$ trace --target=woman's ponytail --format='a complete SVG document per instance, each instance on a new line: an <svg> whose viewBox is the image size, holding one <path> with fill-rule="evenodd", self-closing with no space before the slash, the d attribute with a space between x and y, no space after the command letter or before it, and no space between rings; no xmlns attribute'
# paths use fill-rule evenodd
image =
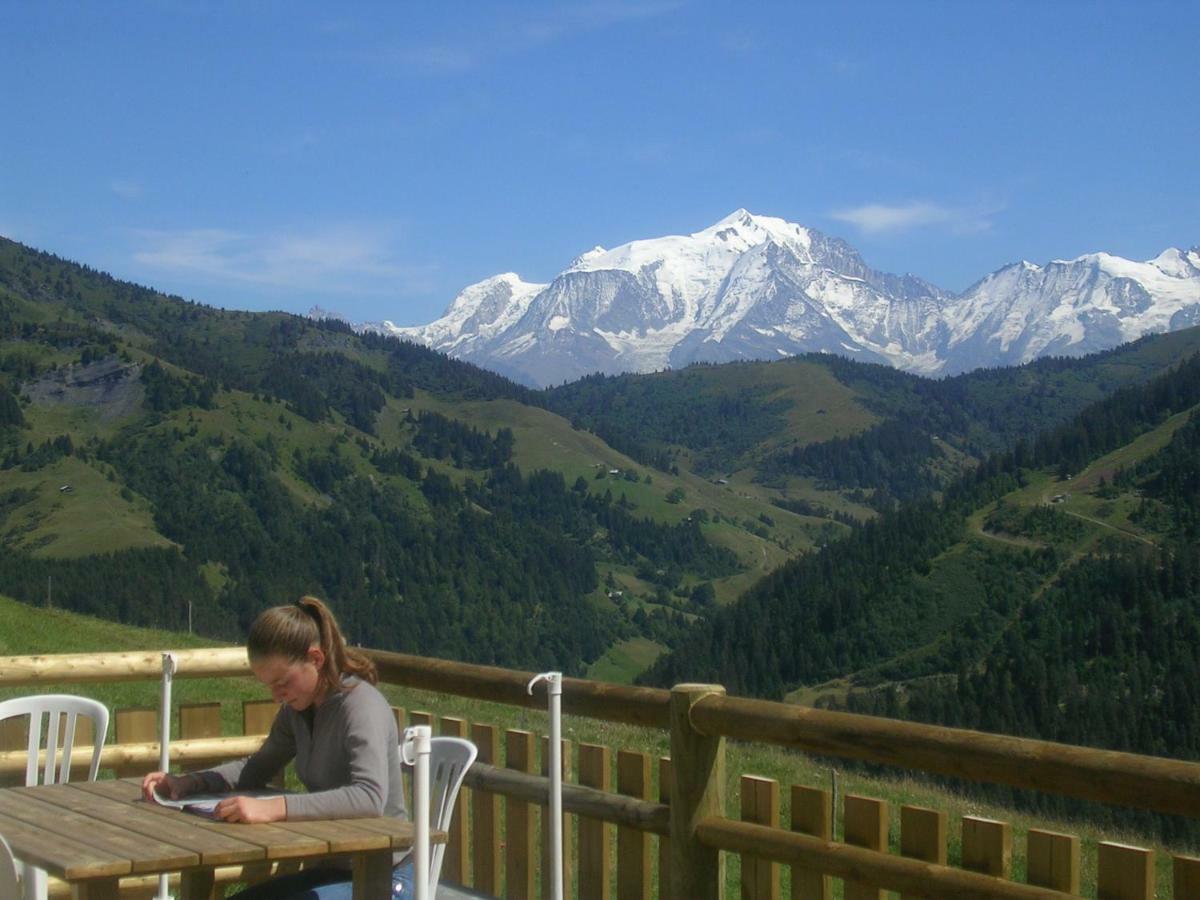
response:
<svg viewBox="0 0 1200 900"><path fill-rule="evenodd" d="M293 662L306 659L309 648L316 646L322 650L325 661L318 675L328 692L341 691L343 675L353 675L372 684L378 683L375 664L362 652L348 646L332 612L321 600L311 596L304 596L294 604L270 608L259 615L251 626L247 641L247 650L251 660L277 654Z"/></svg>

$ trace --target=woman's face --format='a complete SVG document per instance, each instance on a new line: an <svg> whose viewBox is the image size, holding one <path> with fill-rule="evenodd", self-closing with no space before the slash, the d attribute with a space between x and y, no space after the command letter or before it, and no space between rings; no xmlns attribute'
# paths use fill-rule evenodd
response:
<svg viewBox="0 0 1200 900"><path fill-rule="evenodd" d="M274 700L279 703L285 703L297 711L306 709L314 704L319 704L324 697L319 676L319 669L324 660L320 649L315 647L309 649L307 658L299 661L291 660L281 656L269 656L251 661L251 667L256 678L270 689Z"/></svg>

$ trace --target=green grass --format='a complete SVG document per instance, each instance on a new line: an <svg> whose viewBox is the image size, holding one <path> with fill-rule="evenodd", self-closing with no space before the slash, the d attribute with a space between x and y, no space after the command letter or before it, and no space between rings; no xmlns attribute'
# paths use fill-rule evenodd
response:
<svg viewBox="0 0 1200 900"><path fill-rule="evenodd" d="M32 498L14 509L0 522L0 540L9 546L40 556L70 558L143 547L164 547L172 544L155 529L152 510L144 499L129 492L123 495L121 483L109 480L99 469L103 464L88 464L76 457L64 457L41 469L31 472L12 469L5 472L4 491L25 490L31 492ZM59 489L70 484L69 492Z"/></svg>
<svg viewBox="0 0 1200 900"><path fill-rule="evenodd" d="M661 644L639 637L626 640L613 645L607 652L589 666L586 677L595 680L622 683L631 683L635 677L651 665L665 649Z"/></svg>

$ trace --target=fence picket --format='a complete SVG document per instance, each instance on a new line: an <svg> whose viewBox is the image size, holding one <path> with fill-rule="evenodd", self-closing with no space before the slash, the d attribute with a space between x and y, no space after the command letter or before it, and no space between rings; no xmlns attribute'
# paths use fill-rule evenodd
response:
<svg viewBox="0 0 1200 900"><path fill-rule="evenodd" d="M609 843L611 826L599 820L580 818L578 831L579 839L579 878L578 897L582 900L608 900L611 888L610 862L611 856ZM579 748L579 784L605 791L611 790L611 750L605 746L580 743Z"/></svg>
<svg viewBox="0 0 1200 900"><path fill-rule="evenodd" d="M221 709L221 702L193 702L179 705L179 737L183 740L213 738L222 736Z"/></svg>
<svg viewBox="0 0 1200 900"><path fill-rule="evenodd" d="M1200 859L1176 855L1172 857L1173 880L1173 896L1179 900L1190 897L1200 897Z"/></svg>
<svg viewBox="0 0 1200 900"><path fill-rule="evenodd" d="M671 855L669 838L665 836L658 836L658 894L659 900L673 900L670 877L670 861ZM670 801L670 788L672 779L671 760L667 757L659 757L659 801L664 804L669 805Z"/></svg>
<svg viewBox="0 0 1200 900"><path fill-rule="evenodd" d="M624 826L619 826L617 830L617 900L651 900L651 864L650 833ZM619 749L617 756L617 791L621 794L643 800L651 799L651 762L648 754Z"/></svg>
<svg viewBox="0 0 1200 900"><path fill-rule="evenodd" d="M1155 893L1154 851L1111 842L1100 842L1098 846L1097 869L1097 895L1100 900L1153 900Z"/></svg>
<svg viewBox="0 0 1200 900"><path fill-rule="evenodd" d="M542 825L541 855L542 867L541 893L543 898L551 897L553 884L549 874L552 866L551 855L550 814L549 805L539 806ZM564 811L562 818L563 838L563 875L564 891L569 892L568 886L572 883L573 860L573 848L571 839L570 818ZM571 741L561 740L561 753L562 775L564 784L569 782L572 774L571 749ZM549 776L549 737L543 736L541 740L541 772L543 776Z"/></svg>
<svg viewBox="0 0 1200 900"><path fill-rule="evenodd" d="M242 733L247 736L267 734L279 710L279 704L272 700L244 700L242 704Z"/></svg>
<svg viewBox="0 0 1200 900"><path fill-rule="evenodd" d="M885 853L888 847L888 805L887 801L846 794L843 803L844 838L845 843ZM844 885L844 900L883 900L884 892L876 886L855 880L846 879Z"/></svg>
<svg viewBox="0 0 1200 900"><path fill-rule="evenodd" d="M456 799L452 821L448 829L448 839L443 858L440 880L448 884L463 886L469 884L467 875L468 847L468 798L469 790L464 785ZM440 735L448 737L466 738L466 722L459 718L443 716L440 719Z"/></svg>
<svg viewBox="0 0 1200 900"><path fill-rule="evenodd" d="M771 827L779 827L780 795L778 781L750 775L742 775L740 779L740 792L741 820ZM779 863L743 854L741 861L741 896L747 900L780 900Z"/></svg>
<svg viewBox="0 0 1200 900"><path fill-rule="evenodd" d="M409 712L409 725L414 727L417 726L427 726L432 727L433 723L433 714L428 711L420 711L414 710Z"/></svg>
<svg viewBox="0 0 1200 900"><path fill-rule="evenodd" d="M1029 884L1053 889L1075 895L1080 894L1080 839L1076 836L1030 828L1027 837L1027 880Z"/></svg>
<svg viewBox="0 0 1200 900"><path fill-rule="evenodd" d="M476 891L498 897L501 891L500 844L499 824L500 820L500 796L490 792L471 790L472 823L472 886ZM472 723L471 738L478 750L478 762L490 765L498 765L500 757L498 732L494 726L480 723Z"/></svg>
<svg viewBox="0 0 1200 900"><path fill-rule="evenodd" d="M795 785L791 789L791 830L827 841L833 840L833 816L832 795L830 791ZM829 875L793 866L792 870L791 893L792 900L832 900L832 879Z"/></svg>
<svg viewBox="0 0 1200 900"><path fill-rule="evenodd" d="M1009 880L1011 874L1012 850L1012 830L1009 823L977 817L963 816L962 821L962 868Z"/></svg>
<svg viewBox="0 0 1200 900"><path fill-rule="evenodd" d="M150 707L117 709L114 715L115 723L115 739L117 744L132 743L146 743L157 742L160 736L158 730L158 710ZM118 767L115 771L118 777L125 777L142 774L147 771L145 766L134 765Z"/></svg>
<svg viewBox="0 0 1200 900"><path fill-rule="evenodd" d="M900 851L902 856L945 866L947 861L948 814L943 810L936 810L917 806L905 805L900 809ZM902 895L902 900L906 900L909 895Z"/></svg>
<svg viewBox="0 0 1200 900"><path fill-rule="evenodd" d="M508 797L505 804L506 862L506 897L510 900L532 900L534 893L534 818L531 804ZM531 732L511 729L506 732L506 767L521 772L533 774L535 770L534 737Z"/></svg>

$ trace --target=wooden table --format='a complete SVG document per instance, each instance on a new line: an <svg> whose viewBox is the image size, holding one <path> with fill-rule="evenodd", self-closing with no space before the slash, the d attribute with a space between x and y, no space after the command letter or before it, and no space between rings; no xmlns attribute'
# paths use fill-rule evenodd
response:
<svg viewBox="0 0 1200 900"><path fill-rule="evenodd" d="M250 825L219 822L141 801L140 778L118 780L0 789L0 833L9 841L16 857L70 883L76 900L117 900L120 876L180 872L182 900L208 900L212 892L215 867L285 860L314 860L336 854L353 856L354 900L377 900L391 897L392 851L411 848L416 831L410 823L383 817ZM432 841L446 841L445 832L434 831Z"/></svg>

